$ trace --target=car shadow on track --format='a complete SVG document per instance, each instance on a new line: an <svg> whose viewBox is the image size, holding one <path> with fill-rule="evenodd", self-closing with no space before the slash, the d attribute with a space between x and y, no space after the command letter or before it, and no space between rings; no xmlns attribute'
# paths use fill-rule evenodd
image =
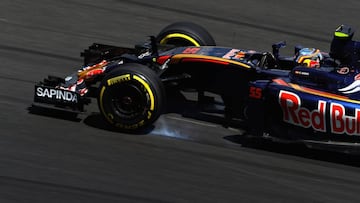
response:
<svg viewBox="0 0 360 203"><path fill-rule="evenodd" d="M28 112L31 114L43 116L59 119L66 120L70 121L79 122L83 119L79 118L77 113L61 111L62 110L44 108L31 106L27 108Z"/></svg>
<svg viewBox="0 0 360 203"><path fill-rule="evenodd" d="M79 122L80 123L82 121L87 125L95 128L113 132L124 133L124 131L114 127L107 122L105 120L102 115L98 112L94 112L89 115L85 114L83 114L87 117L85 117L81 114L73 112L69 112L55 109L44 108L36 106L37 107L31 106L27 108L27 109L29 113L30 114L48 117L75 122ZM133 132L130 134L143 135L147 134L150 132L154 129L154 126L149 126L149 127L141 131L137 132Z"/></svg>
<svg viewBox="0 0 360 203"><path fill-rule="evenodd" d="M314 149L306 147L303 143L282 143L274 142L270 140L261 138L251 138L241 135L231 135L223 138L226 140L234 143L239 144L243 147L271 152L287 155L290 155L309 159L322 161L340 164L352 166L356 167L360 167L360 155L354 154L350 154L325 150L321 149Z"/></svg>
<svg viewBox="0 0 360 203"><path fill-rule="evenodd" d="M356 167L360 167L360 155L347 154L330 151L314 149L309 148L302 144L288 144L279 143L264 139L258 138L250 138L246 136L236 134L238 135L231 135L224 137L225 140L242 146L242 147L272 152L287 155L291 155L304 158L329 162L352 166ZM193 119L221 125L225 127L244 129L246 128L245 122L238 121L230 122L224 119L222 109L208 108L211 110L206 110L206 106L199 109L198 103L192 101L182 102L177 101L177 102L172 101L169 105L166 113L176 113L185 118L189 118ZM79 122L83 121L88 126L108 131L119 133L127 133L108 124L99 112L94 112L82 119L75 114L70 112L66 112L53 109L45 109L29 107L27 110L31 114L45 116L58 119L67 120L75 122ZM137 132L131 132L131 134L138 135L146 135L152 132L155 127L152 125L144 130Z"/></svg>

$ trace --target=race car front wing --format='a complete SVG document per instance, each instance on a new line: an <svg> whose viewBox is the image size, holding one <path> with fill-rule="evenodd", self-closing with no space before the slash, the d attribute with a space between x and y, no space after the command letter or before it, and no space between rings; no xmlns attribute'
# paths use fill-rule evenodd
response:
<svg viewBox="0 0 360 203"><path fill-rule="evenodd" d="M59 110L63 111L67 111L76 113L80 113L84 112L84 105L90 103L90 99L80 95L78 92L65 89L59 87L55 84L59 82L63 79L57 78L52 77L54 76L50 76L42 82L35 84L34 95L34 101L32 106L35 107L47 108Z"/></svg>

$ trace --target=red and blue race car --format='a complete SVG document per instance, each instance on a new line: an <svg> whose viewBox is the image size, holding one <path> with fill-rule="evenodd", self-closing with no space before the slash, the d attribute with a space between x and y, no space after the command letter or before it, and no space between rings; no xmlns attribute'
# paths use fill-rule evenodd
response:
<svg viewBox="0 0 360 203"><path fill-rule="evenodd" d="M356 152L360 136L360 74L356 68L344 65L324 52L314 48L295 47L295 56L281 56L278 51L286 44L282 42L272 45L272 52L264 52L216 46L214 39L203 27L189 22L177 22L166 27L155 37L151 37L149 41L131 48L98 44L94 44L83 52L84 66L66 78L51 76L35 85L34 100L33 107L52 108L77 113L85 110L84 106L90 102L92 97L96 97L100 112L109 124L126 132L133 132L145 129L154 123L161 114L166 112L168 98L177 97L187 92L197 93L196 101L201 105L216 102L208 93L220 96L223 107L222 114L225 122L239 120L247 126L248 134L268 138L279 141L301 142L313 147L325 146L334 149L349 152Z"/></svg>

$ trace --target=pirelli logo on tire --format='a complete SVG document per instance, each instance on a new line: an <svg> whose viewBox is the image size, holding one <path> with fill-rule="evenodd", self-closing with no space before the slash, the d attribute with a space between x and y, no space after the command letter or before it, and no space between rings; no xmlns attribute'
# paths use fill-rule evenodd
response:
<svg viewBox="0 0 360 203"><path fill-rule="evenodd" d="M131 79L131 78L130 74L125 74L127 75L123 75L112 78L107 80L107 85L110 86L115 85L115 84L127 81L130 81Z"/></svg>

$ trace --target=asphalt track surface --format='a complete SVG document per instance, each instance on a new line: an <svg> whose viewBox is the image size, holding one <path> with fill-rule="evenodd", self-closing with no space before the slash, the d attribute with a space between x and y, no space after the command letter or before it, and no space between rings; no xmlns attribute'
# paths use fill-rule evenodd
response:
<svg viewBox="0 0 360 203"><path fill-rule="evenodd" d="M341 2L333 0L323 1L306 1L226 0L219 2L210 1L120 0L87 1L73 0L50 1L42 0L1 0L0 5L0 164L0 202L359 202L360 180L359 157L307 149L299 145L288 145L243 139L239 130L225 128L218 124L174 114L163 115L152 132L139 135L130 135L112 131L107 128L99 115L95 104L89 107L88 111L77 120L29 113L28 108L32 101L34 83L49 75L65 76L81 66L80 51L95 42L124 46L131 46L157 32L166 25L176 21L192 21L201 24L211 32L219 45L268 51L273 42L287 39L288 47L285 52L292 53L292 47L297 44L328 50L332 32L340 23L346 23L358 28L360 2L355 0Z"/></svg>

